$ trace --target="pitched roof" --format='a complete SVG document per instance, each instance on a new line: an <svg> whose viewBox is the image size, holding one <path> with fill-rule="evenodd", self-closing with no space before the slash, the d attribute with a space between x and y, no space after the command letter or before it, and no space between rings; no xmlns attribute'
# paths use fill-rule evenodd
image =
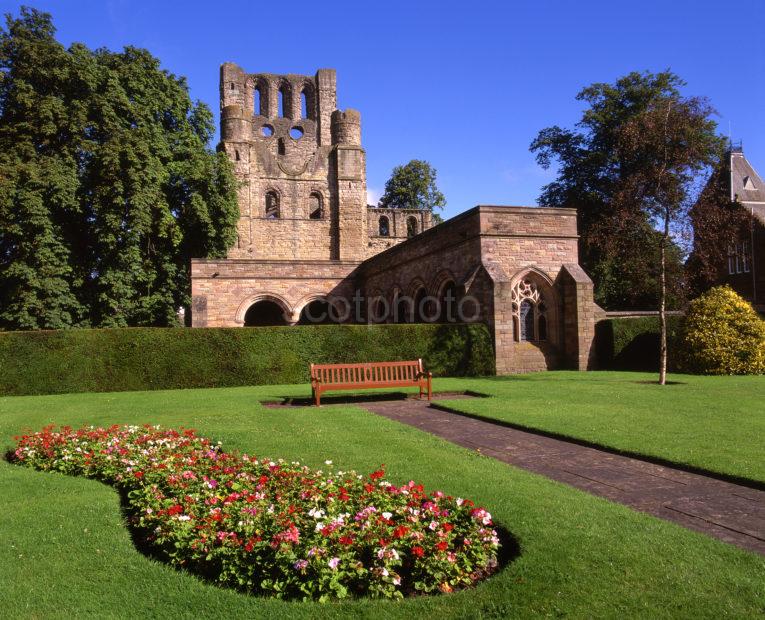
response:
<svg viewBox="0 0 765 620"><path fill-rule="evenodd" d="M743 204L752 203L761 203L765 206L765 183L748 161L740 150L733 150L730 154L731 188L731 200L736 200Z"/></svg>

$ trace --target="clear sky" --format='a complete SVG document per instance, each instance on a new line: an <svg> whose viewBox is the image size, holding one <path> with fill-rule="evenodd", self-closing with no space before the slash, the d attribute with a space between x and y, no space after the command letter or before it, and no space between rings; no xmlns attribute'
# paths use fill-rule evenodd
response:
<svg viewBox="0 0 765 620"><path fill-rule="evenodd" d="M426 159L438 169L439 185L449 202L444 215L451 216L477 204L535 204L541 188L555 173L539 169L527 147L540 129L550 125L573 126L583 109L574 96L585 84L613 80L631 71L671 69L688 82L684 94L708 96L719 113L720 131L743 141L745 154L762 175L765 171L765 0L740 0L734 4L705 0L573 1L408 1L388 0L345 2L332 0L249 2L114 0L29 0L27 4L52 13L60 41L119 49L128 44L148 48L171 73L187 76L192 97L206 102L217 115L219 64L232 60L249 72L313 74L318 67L338 69L338 107L360 109L368 167L368 186L373 199L378 198L393 166L415 158ZM20 3L0 0L1 11L16 13Z"/></svg>

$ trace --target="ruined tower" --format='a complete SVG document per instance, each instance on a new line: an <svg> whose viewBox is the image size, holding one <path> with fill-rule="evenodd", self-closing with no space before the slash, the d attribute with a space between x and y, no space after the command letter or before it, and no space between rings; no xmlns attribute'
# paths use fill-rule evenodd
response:
<svg viewBox="0 0 765 620"><path fill-rule="evenodd" d="M237 178L240 182L239 195L240 214L237 244L229 251L229 258L280 260L363 260L368 248L365 153L361 145L361 118L357 110L337 111L336 74L333 69L319 69L314 77L301 75L247 74L233 62L221 65L220 82L221 119L221 145L234 163Z"/></svg>

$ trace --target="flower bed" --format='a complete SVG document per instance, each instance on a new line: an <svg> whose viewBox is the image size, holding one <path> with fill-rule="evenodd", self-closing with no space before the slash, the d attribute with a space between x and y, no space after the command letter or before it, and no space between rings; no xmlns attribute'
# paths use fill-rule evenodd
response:
<svg viewBox="0 0 765 620"><path fill-rule="evenodd" d="M20 437L13 458L17 462L37 469L91 477L116 486L126 495L131 523L156 555L175 565L225 586L274 597L325 600L355 596L399 598L405 595L452 591L472 584L496 571L499 542L489 513L470 501L436 492L427 494L422 486L413 482L397 487L385 481L383 468L366 476L340 471L316 471L295 462L290 463L225 452L191 430L174 430L157 427L113 426L107 429L90 427L77 430L48 427L41 432Z"/></svg>

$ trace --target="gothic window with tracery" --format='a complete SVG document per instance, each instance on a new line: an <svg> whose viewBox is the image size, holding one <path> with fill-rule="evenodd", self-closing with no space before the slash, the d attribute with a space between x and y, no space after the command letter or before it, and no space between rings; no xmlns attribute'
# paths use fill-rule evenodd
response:
<svg viewBox="0 0 765 620"><path fill-rule="evenodd" d="M548 337L547 307L544 299L536 284L532 280L523 278L512 288L511 297L514 333L515 340L519 342L524 341L545 341Z"/></svg>

